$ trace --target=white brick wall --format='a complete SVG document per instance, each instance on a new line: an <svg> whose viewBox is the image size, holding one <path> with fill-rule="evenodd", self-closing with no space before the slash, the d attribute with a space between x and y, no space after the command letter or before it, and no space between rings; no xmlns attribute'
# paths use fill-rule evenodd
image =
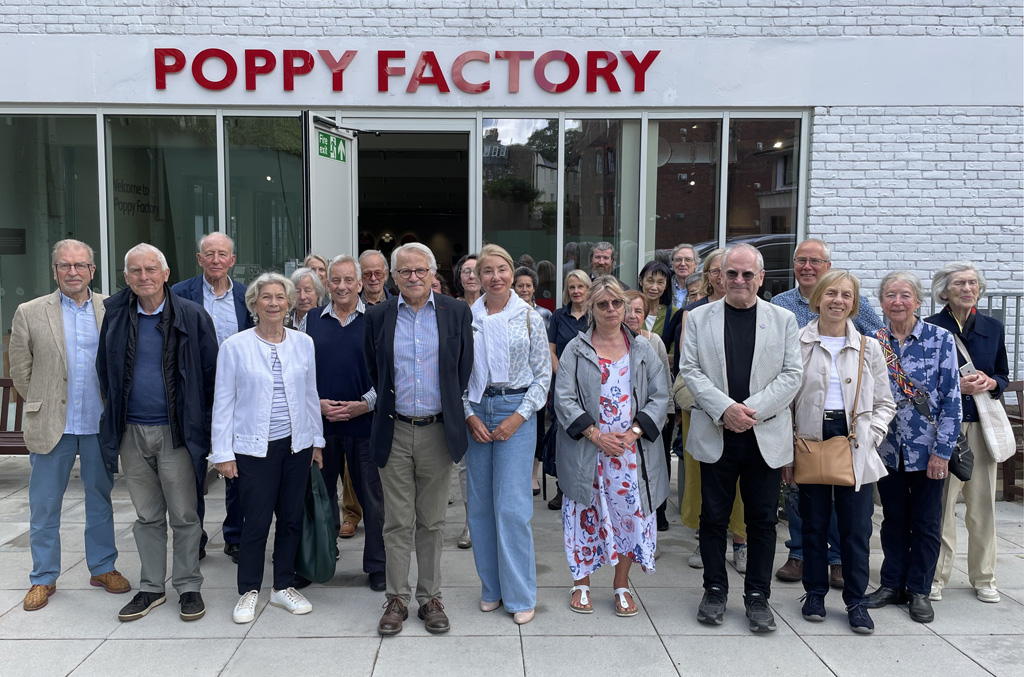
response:
<svg viewBox="0 0 1024 677"><path fill-rule="evenodd" d="M849 0L62 0L53 3L36 0L5 0L0 5L0 32L63 34L68 33L275 36L473 37L477 36L664 37L747 36L1020 36L1024 33L1020 0L896 0L867 2Z"/></svg>

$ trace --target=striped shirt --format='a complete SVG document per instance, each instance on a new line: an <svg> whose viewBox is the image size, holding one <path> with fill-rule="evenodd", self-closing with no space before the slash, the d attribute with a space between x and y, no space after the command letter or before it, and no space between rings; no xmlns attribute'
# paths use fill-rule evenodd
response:
<svg viewBox="0 0 1024 677"><path fill-rule="evenodd" d="M271 368L274 384L274 391L271 409L270 426L268 440L273 441L285 438L291 435L291 421L283 382L281 362L277 353L276 345L267 341L257 335Z"/></svg>
<svg viewBox="0 0 1024 677"><path fill-rule="evenodd" d="M394 336L396 412L405 416L431 416L441 412L439 368L439 338L434 296L432 292L429 299L418 311L414 311L399 294L395 336Z"/></svg>

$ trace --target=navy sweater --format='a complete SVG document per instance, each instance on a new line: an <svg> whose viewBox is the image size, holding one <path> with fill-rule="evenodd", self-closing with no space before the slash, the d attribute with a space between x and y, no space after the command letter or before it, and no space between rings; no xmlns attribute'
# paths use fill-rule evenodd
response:
<svg viewBox="0 0 1024 677"><path fill-rule="evenodd" d="M322 307L308 311L306 322L306 332L314 341L316 365L317 388L320 399L344 401L357 401L372 388L363 353L363 338L365 319L361 314L344 327L334 318L329 315L321 317ZM324 434L357 437L370 437L372 418L372 412L349 421L330 422L323 418Z"/></svg>

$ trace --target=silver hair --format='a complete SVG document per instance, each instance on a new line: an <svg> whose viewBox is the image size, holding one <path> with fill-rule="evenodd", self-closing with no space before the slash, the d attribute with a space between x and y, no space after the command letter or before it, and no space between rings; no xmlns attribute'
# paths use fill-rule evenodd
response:
<svg viewBox="0 0 1024 677"><path fill-rule="evenodd" d="M684 282L684 287L688 287L692 284L699 283L702 279L702 272L695 272L697 273L692 273L688 276L686 278Z"/></svg>
<svg viewBox="0 0 1024 677"><path fill-rule="evenodd" d="M746 243L740 243L728 246L726 249L722 259L722 267L724 268L727 257L731 254L738 251L746 251L755 254L758 270L759 272L764 270L764 260L760 251L755 247Z"/></svg>
<svg viewBox="0 0 1024 677"><path fill-rule="evenodd" d="M976 275L979 287L978 300L985 294L987 287L986 279L974 263L967 261L955 261L944 265L937 270L932 279L931 287L932 297L937 307L948 303L948 299L942 297L948 290L953 276L960 272L972 272Z"/></svg>
<svg viewBox="0 0 1024 677"><path fill-rule="evenodd" d="M421 243L413 242L398 247L392 252L391 259L391 270L392 274L397 274L397 259L399 254L406 251L417 251L423 254L428 258L429 268L432 273L436 273L437 269L437 264L436 259L432 251L426 246Z"/></svg>
<svg viewBox="0 0 1024 677"><path fill-rule="evenodd" d="M327 276L330 280L330 270L336 265L344 263L351 263L354 267L357 279L361 279L362 275L362 268L358 260L353 256L345 254L341 254L333 257L327 268Z"/></svg>
<svg viewBox="0 0 1024 677"><path fill-rule="evenodd" d="M84 248L87 252L90 265L94 263L94 251L90 245L78 240L69 238L61 240L55 243L52 250L51 259L51 265L56 265L57 261L57 257L60 250L66 247L77 247Z"/></svg>
<svg viewBox="0 0 1024 677"><path fill-rule="evenodd" d="M593 258L593 253L597 251L611 251L612 258L613 262L617 260L617 254L613 244L606 241L602 241L594 244L594 245L591 251L591 261Z"/></svg>
<svg viewBox="0 0 1024 677"><path fill-rule="evenodd" d="M165 255L156 247L148 243L141 243L136 245L127 251L124 258L124 268L128 269L128 259L134 255L143 254L152 254L156 255L162 267L162 271L168 271L169 267Z"/></svg>
<svg viewBox="0 0 1024 677"><path fill-rule="evenodd" d="M824 240L817 238L808 238L798 244L797 247L807 243L817 244L821 247L825 260L831 262L831 248ZM794 250L794 257L795 255L795 248Z"/></svg>
<svg viewBox="0 0 1024 677"><path fill-rule="evenodd" d="M315 271L307 267L302 267L297 269L291 274L290 278L293 284L297 287L305 277L309 277L318 296L319 301L323 301L326 294L324 286Z"/></svg>
<svg viewBox="0 0 1024 677"><path fill-rule="evenodd" d="M923 287L919 278L914 274L905 270L893 271L885 275L882 279L879 286L878 295L879 301L883 300L887 287L892 284L898 282L904 282L910 285L915 294L918 303L922 303L925 297Z"/></svg>
<svg viewBox="0 0 1024 677"><path fill-rule="evenodd" d="M699 267L701 262L700 258L694 245L687 243L682 243L675 246L671 251L669 264L671 268L671 261L680 250L685 249L690 249L695 260L695 266Z"/></svg>
<svg viewBox="0 0 1024 677"><path fill-rule="evenodd" d="M221 237L227 240L230 245L230 251L233 255L235 243L233 239L221 232L217 231L203 235L199 238L197 244L197 250L201 253L204 245L211 237Z"/></svg>
<svg viewBox="0 0 1024 677"><path fill-rule="evenodd" d="M248 286L245 295L245 303L255 323L259 324L256 309L256 304L264 286L271 284L278 284L282 286L285 292L288 306L285 310L285 316L295 307L297 295L295 286L291 280L283 275L272 272L262 274Z"/></svg>
<svg viewBox="0 0 1024 677"><path fill-rule="evenodd" d="M365 250L359 255L358 260L361 266L363 261L367 258L373 256L378 256L383 260L385 267L385 277L383 281L385 284L388 279L388 259L380 250Z"/></svg>

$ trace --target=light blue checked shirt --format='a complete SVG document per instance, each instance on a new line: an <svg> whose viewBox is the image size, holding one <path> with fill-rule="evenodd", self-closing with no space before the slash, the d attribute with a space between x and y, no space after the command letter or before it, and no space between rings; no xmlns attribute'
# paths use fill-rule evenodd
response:
<svg viewBox="0 0 1024 677"><path fill-rule="evenodd" d="M99 334L93 303L92 292L80 308L71 298L60 293L67 368L67 405L65 434L84 435L94 435L99 433L99 423L103 408L98 377L95 366L97 354Z"/></svg>
<svg viewBox="0 0 1024 677"><path fill-rule="evenodd" d="M442 412L439 372L439 339L434 295L432 291L428 300L418 311L414 311L399 293L395 336L394 341L396 412L404 416L413 417L431 416Z"/></svg>
<svg viewBox="0 0 1024 677"><path fill-rule="evenodd" d="M204 276L202 280L203 296L203 306L213 321L219 347L229 337L238 332L238 320L234 302L233 285L224 294L217 296L210 282Z"/></svg>

